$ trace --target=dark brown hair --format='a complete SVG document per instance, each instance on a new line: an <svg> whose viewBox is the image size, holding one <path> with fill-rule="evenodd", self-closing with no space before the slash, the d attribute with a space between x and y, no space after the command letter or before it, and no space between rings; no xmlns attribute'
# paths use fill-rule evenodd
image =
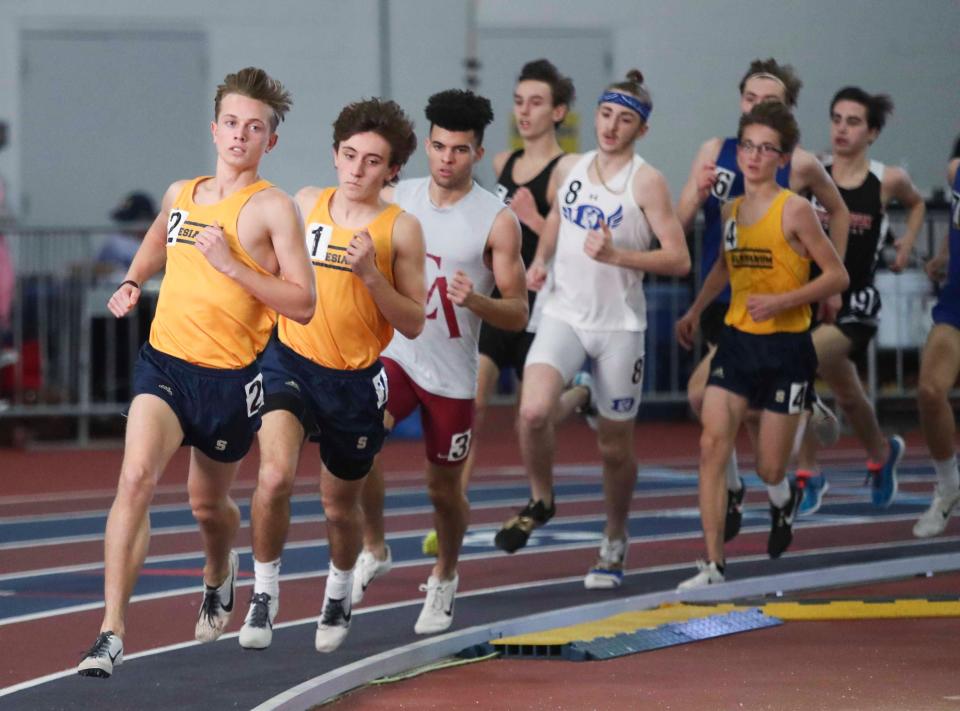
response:
<svg viewBox="0 0 960 711"><path fill-rule="evenodd" d="M398 104L394 101L372 98L349 104L343 108L333 124L333 150L338 150L340 143L359 133L373 132L385 139L390 147L389 165L400 168L405 164L416 149L417 141L413 123ZM399 177L398 173L390 183L395 183Z"/></svg>
<svg viewBox="0 0 960 711"><path fill-rule="evenodd" d="M738 140L742 139L745 128L752 125L763 125L775 130L780 136L780 149L785 154L790 154L799 143L800 132L796 121L790 109L779 101L764 101L754 106L750 112L741 116L737 134Z"/></svg>
<svg viewBox="0 0 960 711"><path fill-rule="evenodd" d="M792 66L788 64L781 65L773 57L764 60L758 59L753 60L739 85L739 90L742 95L747 81L755 75L769 74L781 81L785 89L785 100L787 105L792 108L796 107L800 90L803 85Z"/></svg>
<svg viewBox="0 0 960 711"><path fill-rule="evenodd" d="M894 105L890 96L885 94L871 95L859 87L849 86L841 89L834 96L830 105L831 115L837 102L844 100L852 101L863 105L866 109L868 127L879 131L883 129L888 115L893 111Z"/></svg>
<svg viewBox="0 0 960 711"><path fill-rule="evenodd" d="M517 83L528 80L544 82L550 86L552 97L552 103L554 107L561 105L569 106L575 101L575 89L572 80L568 77L561 75L555 65L547 59L539 59L526 63L522 68L520 74L517 78Z"/></svg>

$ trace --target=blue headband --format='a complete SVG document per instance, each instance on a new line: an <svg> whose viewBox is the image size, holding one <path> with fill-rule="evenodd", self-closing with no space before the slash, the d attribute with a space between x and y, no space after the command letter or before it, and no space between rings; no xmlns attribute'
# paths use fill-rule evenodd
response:
<svg viewBox="0 0 960 711"><path fill-rule="evenodd" d="M599 97L598 104L609 102L621 105L635 111L646 123L652 110L652 104L644 102L633 96L615 91L606 91Z"/></svg>

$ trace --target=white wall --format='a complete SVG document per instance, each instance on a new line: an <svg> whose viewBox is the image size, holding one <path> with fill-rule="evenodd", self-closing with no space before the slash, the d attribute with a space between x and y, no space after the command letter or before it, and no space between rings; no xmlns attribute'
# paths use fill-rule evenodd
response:
<svg viewBox="0 0 960 711"><path fill-rule="evenodd" d="M905 164L923 194L943 184L948 154L960 129L960 3L954 0L810 0L790 3L767 0L606 0L597 3L577 0L480 0L478 19L481 26L539 27L604 27L614 29L614 76L621 76L631 67L641 68L653 93L655 105L650 132L637 149L666 174L675 192L682 186L697 147L708 137L733 134L738 116L737 85L752 58L772 56L794 65L804 82L797 113L804 146L816 151L829 148L827 112L830 99L839 87L855 83L870 92L889 92L898 107L872 152L875 158L893 164ZM601 87L577 87L583 111Z"/></svg>
<svg viewBox="0 0 960 711"><path fill-rule="evenodd" d="M891 94L899 107L874 150L875 158L907 166L924 194L941 183L948 150L960 128L960 94L956 68L959 52L960 3L955 0L812 0L797 4L764 0L602 0L475 0L479 26L611 28L615 76L636 65L645 72L656 102L650 132L638 149L665 172L675 192L680 188L696 148L706 137L731 134L738 116L736 86L751 58L772 56L795 65L805 82L798 112L805 146L818 151L827 146L827 102L837 88L852 83ZM121 0L0 0L0 118L11 122L10 146L0 153L0 171L10 184L14 209L19 202L19 34L22 29L139 27L188 28L206 32L209 51L208 85L211 102L216 84L228 72L250 64L262 66L290 86L296 103L281 131L281 144L264 165L264 174L286 189L333 180L329 149L332 121L344 103L380 93L379 1L371 0L234 0L226 5L209 0L167 0L162 5ZM422 108L430 92L463 84L468 0L389 0L392 94L415 119L421 139L426 131ZM583 112L600 87L578 87ZM405 175L423 173L425 162L418 155ZM123 97L117 97L117 111L123 111Z"/></svg>
<svg viewBox="0 0 960 711"><path fill-rule="evenodd" d="M294 97L294 107L279 130L280 144L264 161L262 174L290 192L306 184L328 184L335 180L331 157L332 123L342 106L351 101L380 94L379 1L373 0L276 0L273 4L255 0L233 0L228 4L205 0L167 0L162 5L121 0L0 0L0 118L10 121L10 146L0 153L0 170L11 187L11 203L15 211L20 201L19 92L20 30L29 29L189 28L207 33L209 64L207 72L211 117L214 89L226 74L248 65L260 66L287 85ZM401 7L393 2L392 65L394 96L405 106L422 131L424 120L422 110L429 92L463 84L462 58L465 35L466 0L404 0ZM157 195L167 186L143 186ZM96 180L97 166L91 166L91 174L83 179ZM117 111L124 111L123 96L117 96ZM188 126L183 129L206 131L206 126ZM188 176L171 174L169 181Z"/></svg>

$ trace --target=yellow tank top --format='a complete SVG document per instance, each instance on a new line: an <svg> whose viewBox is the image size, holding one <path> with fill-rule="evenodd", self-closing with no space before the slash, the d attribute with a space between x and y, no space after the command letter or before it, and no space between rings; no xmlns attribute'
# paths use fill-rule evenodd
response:
<svg viewBox="0 0 960 711"><path fill-rule="evenodd" d="M203 176L187 182L174 202L168 215L166 265L155 316L152 323L149 342L157 350L197 365L221 369L237 369L248 366L265 347L276 317L275 313L237 283L211 266L195 244L195 235L205 227L218 222L222 225L225 239L235 257L247 267L266 274L241 245L237 233L238 218L242 207L256 193L272 186L263 179L237 191L215 204L203 205L193 202L198 183L211 178Z"/></svg>
<svg viewBox="0 0 960 711"><path fill-rule="evenodd" d="M353 275L351 268L346 262L346 248L357 229L342 227L333 222L329 209L330 201L337 188L327 188L321 194L305 221L305 236L315 275L317 298L316 310L309 324L303 325L281 316L277 327L280 341L299 354L327 368L342 370L358 370L371 366L393 337L393 327L382 314L362 281ZM374 242L376 266L391 285L395 285L392 269L392 238L394 223L402 210L396 205L388 205L366 228Z"/></svg>
<svg viewBox="0 0 960 711"><path fill-rule="evenodd" d="M724 323L742 331L754 334L768 334L782 332L803 332L809 328L811 320L811 307L807 304L780 312L774 318L761 322L754 321L747 310L747 301L750 295L785 293L801 287L809 281L810 259L797 254L788 242L783 232L782 221L783 205L793 193L783 189L775 198L763 217L748 227L736 222L743 196L733 201L731 215L724 225L723 240L724 254L731 284L731 302Z"/></svg>

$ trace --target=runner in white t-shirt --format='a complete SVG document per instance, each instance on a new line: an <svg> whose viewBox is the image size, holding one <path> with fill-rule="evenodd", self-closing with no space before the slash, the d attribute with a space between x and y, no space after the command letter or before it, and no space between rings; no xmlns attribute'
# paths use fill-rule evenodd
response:
<svg viewBox="0 0 960 711"><path fill-rule="evenodd" d="M470 511L460 476L470 448L477 380L478 344L481 320L511 332L523 330L528 318L527 292L520 252L521 236L517 217L495 196L473 182L473 167L483 158L482 133L494 117L489 101L468 91L448 90L430 97L425 113L431 125L426 147L431 177L401 182L384 196L421 220L426 247L427 322L415 342L397 333L381 357L388 377L387 426L408 416L419 404L426 451L428 490L435 509L434 523L438 537L438 560L423 590L427 593L424 607L414 628L419 635L440 632L450 627L458 581L457 562ZM372 580L390 570L390 549L385 545L383 523L384 474L378 457L365 482L363 499L364 547L354 575L353 604L358 603ZM490 298L495 285L501 298Z"/></svg>
<svg viewBox="0 0 960 711"><path fill-rule="evenodd" d="M591 356L598 418L598 442L603 468L607 520L598 560L585 579L586 588L615 588L621 583L627 543L627 519L636 477L633 428L642 390L646 309L642 283L645 272L681 276L690 270L689 252L664 177L634 152L634 143L647 132L652 103L640 72L632 69L625 80L607 87L599 99L595 117L598 150L564 157L553 174L554 187L559 189L527 276L529 288L542 288L551 258L554 280L544 299L543 316L526 361L521 396L519 427L521 449L531 486L531 501L496 535L496 544L510 554L525 545L532 530L548 521L555 512L552 487L554 443L552 414L563 387L587 356Z"/></svg>

